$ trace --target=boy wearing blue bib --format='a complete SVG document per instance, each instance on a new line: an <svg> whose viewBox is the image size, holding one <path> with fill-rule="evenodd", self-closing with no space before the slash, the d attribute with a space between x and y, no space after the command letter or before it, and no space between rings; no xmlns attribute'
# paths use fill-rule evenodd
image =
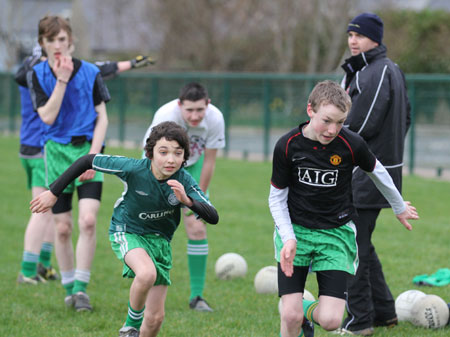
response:
<svg viewBox="0 0 450 337"><path fill-rule="evenodd" d="M52 183L58 176L78 158L89 153L101 153L108 123L105 102L109 101L109 93L96 66L87 62L71 58L72 33L69 23L63 18L56 16L47 16L39 21L39 43L48 56L47 60L34 66L28 84L34 107L44 124L43 143L47 185ZM96 240L96 220L101 198L102 175L92 170L87 170L61 194L52 210L56 227L55 250L61 274L62 283L66 291L65 304L79 311L92 310L86 290L91 275L90 271L95 250ZM71 236L73 227L72 214L72 195L76 188L79 201L79 235L75 254L73 249ZM73 261L76 256L76 265Z"/></svg>
<svg viewBox="0 0 450 337"><path fill-rule="evenodd" d="M31 190L33 198L46 190L45 177L45 166L43 156L43 150L41 142L43 131L43 123L33 108L32 102L28 88L26 76L33 66L45 59L40 46L34 48L32 56L28 56L16 73L15 79L19 86L21 105L21 114L22 120L20 130L20 147L19 156L26 173L27 181L27 188ZM24 247L20 272L16 282L21 283L35 285L39 283L44 283L48 280L57 280L59 277L56 271L51 265L51 255L55 234L53 220L50 213L43 214L32 214L27 225L24 237Z"/></svg>

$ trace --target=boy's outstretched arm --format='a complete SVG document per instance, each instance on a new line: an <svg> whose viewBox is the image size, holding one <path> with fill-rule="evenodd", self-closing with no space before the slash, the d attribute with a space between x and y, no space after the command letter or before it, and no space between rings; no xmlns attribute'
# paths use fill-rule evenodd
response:
<svg viewBox="0 0 450 337"><path fill-rule="evenodd" d="M391 206L397 218L404 226L407 230L412 230L412 226L407 220L414 220L419 219L418 213L415 207L413 207L409 201L404 201L400 193L396 187L391 177L383 165L377 160L374 170L371 172L366 172L379 190L387 200Z"/></svg>

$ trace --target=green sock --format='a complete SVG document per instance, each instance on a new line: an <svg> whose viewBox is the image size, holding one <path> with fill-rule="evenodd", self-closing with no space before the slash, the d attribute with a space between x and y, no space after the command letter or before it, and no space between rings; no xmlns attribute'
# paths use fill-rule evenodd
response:
<svg viewBox="0 0 450 337"><path fill-rule="evenodd" d="M66 271L60 271L61 275L61 282L66 291L66 296L72 295L73 294L73 290L75 277L75 272L72 268L72 270Z"/></svg>
<svg viewBox="0 0 450 337"><path fill-rule="evenodd" d="M75 280L72 293L75 294L79 292L83 292L86 293L86 290L88 283L80 281L81 280Z"/></svg>
<svg viewBox="0 0 450 337"><path fill-rule="evenodd" d="M39 257L38 253L37 255L31 252L25 251L23 253L23 257L21 265L21 273L26 277L33 277L37 275L37 265Z"/></svg>
<svg viewBox="0 0 450 337"><path fill-rule="evenodd" d="M66 292L66 296L72 295L73 293L74 282L70 282L70 283L63 284L64 289L65 287Z"/></svg>
<svg viewBox="0 0 450 337"><path fill-rule="evenodd" d="M46 268L49 268L51 264L51 255L53 247L52 243L47 242L43 242L42 245L39 258L39 262Z"/></svg>
<svg viewBox="0 0 450 337"><path fill-rule="evenodd" d="M86 293L86 289L88 284L90 280L90 271L88 270L84 270L76 269L75 272L75 280L74 284L73 293L75 294L78 292L82 292Z"/></svg>
<svg viewBox="0 0 450 337"><path fill-rule="evenodd" d="M128 312L125 324L125 326L130 326L135 328L138 330L140 329L143 319L145 307L142 310L138 311L134 310L131 306L129 301L128 304Z"/></svg>
<svg viewBox="0 0 450 337"><path fill-rule="evenodd" d="M191 289L190 300L197 296L202 296L205 282L206 274L206 268L208 253L208 243L207 238L203 240L188 240L187 250L188 254L188 262L190 277L190 287Z"/></svg>
<svg viewBox="0 0 450 337"><path fill-rule="evenodd" d="M318 300L314 301L310 301L303 299L303 304L304 316L313 323L318 325L318 324L313 318L313 313L317 306L318 306L319 302Z"/></svg>

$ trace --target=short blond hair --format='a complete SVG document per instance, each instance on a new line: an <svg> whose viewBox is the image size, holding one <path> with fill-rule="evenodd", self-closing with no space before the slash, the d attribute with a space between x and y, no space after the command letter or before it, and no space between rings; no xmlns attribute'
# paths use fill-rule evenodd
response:
<svg viewBox="0 0 450 337"><path fill-rule="evenodd" d="M316 112L318 108L322 105L326 105L330 104L335 106L344 113L349 111L352 105L351 98L339 84L333 81L327 80L318 83L313 89L308 98L308 102L311 106L312 110Z"/></svg>

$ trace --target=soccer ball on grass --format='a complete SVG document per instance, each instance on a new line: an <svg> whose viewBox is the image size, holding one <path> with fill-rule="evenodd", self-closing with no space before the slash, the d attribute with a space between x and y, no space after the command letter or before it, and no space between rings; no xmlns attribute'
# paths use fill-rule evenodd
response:
<svg viewBox="0 0 450 337"><path fill-rule="evenodd" d="M254 279L254 285L257 293L277 293L278 291L277 275L278 271L276 266L266 266L259 270L256 275Z"/></svg>
<svg viewBox="0 0 450 337"><path fill-rule="evenodd" d="M449 319L449 308L447 304L443 299L436 295L426 295L415 302L411 309L411 321L414 325L423 327L427 328L431 328L435 329L444 327L447 323Z"/></svg>
<svg viewBox="0 0 450 337"><path fill-rule="evenodd" d="M399 295L395 301L395 308L398 320L401 321L411 321L411 311L412 307L416 301L427 295L419 290L407 290Z"/></svg>
<svg viewBox="0 0 450 337"><path fill-rule="evenodd" d="M215 265L215 270L216 276L220 279L225 280L229 280L240 277L244 277L247 272L247 264L244 258L240 255L236 253L226 253L219 257Z"/></svg>

